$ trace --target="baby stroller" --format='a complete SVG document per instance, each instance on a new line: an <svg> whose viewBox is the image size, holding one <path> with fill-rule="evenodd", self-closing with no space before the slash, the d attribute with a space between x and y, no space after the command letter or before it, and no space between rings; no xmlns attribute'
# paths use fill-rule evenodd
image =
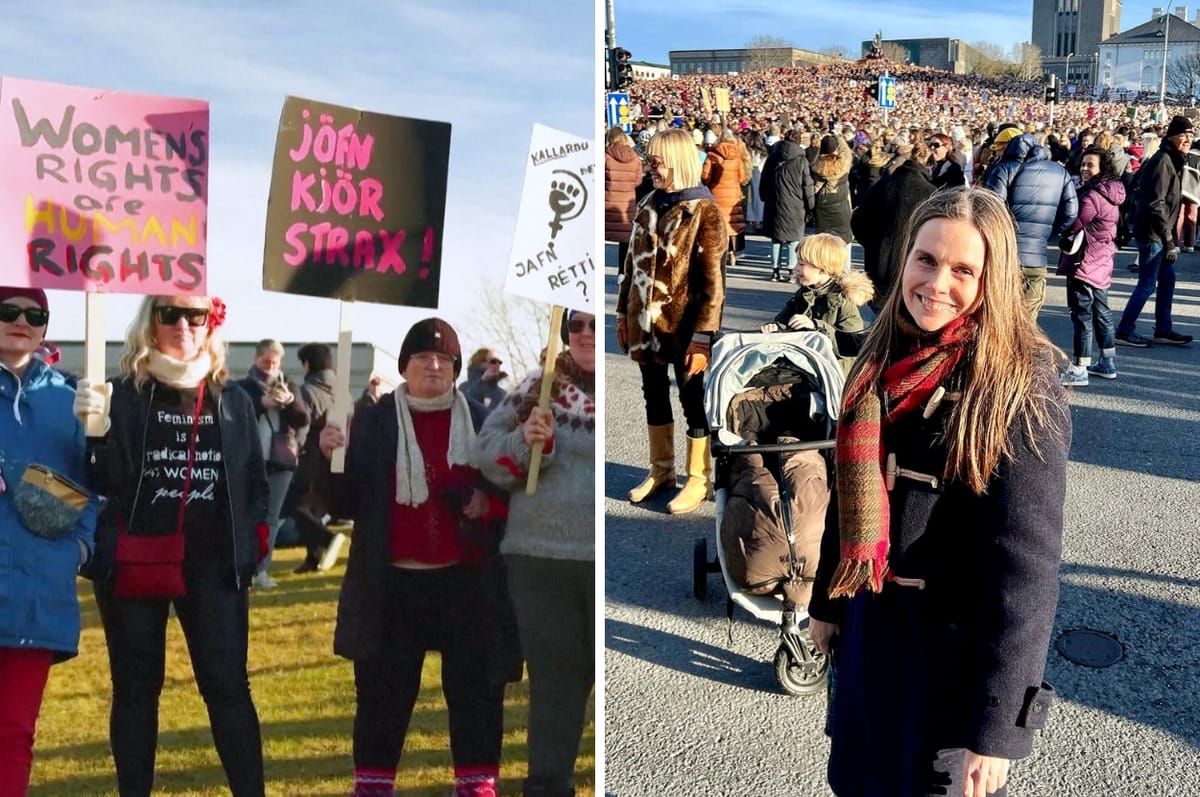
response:
<svg viewBox="0 0 1200 797"><path fill-rule="evenodd" d="M731 622L735 605L779 627L781 642L774 656L774 672L782 689L793 697L822 691L829 662L814 648L803 624L816 570L832 471L833 434L845 377L831 343L822 332L763 333L730 333L715 340L705 391L706 412L713 439L717 557L710 562L706 537L696 539L693 555L693 589L696 599L706 598L708 573L721 571L728 593L727 612Z"/></svg>

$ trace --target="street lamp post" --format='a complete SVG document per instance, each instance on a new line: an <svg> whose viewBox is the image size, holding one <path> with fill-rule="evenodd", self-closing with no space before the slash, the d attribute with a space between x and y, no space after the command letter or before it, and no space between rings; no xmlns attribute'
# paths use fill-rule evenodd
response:
<svg viewBox="0 0 1200 797"><path fill-rule="evenodd" d="M1066 56L1064 87L1064 92L1068 89L1070 85L1070 76L1069 72L1070 60L1075 54L1072 52Z"/></svg>
<svg viewBox="0 0 1200 797"><path fill-rule="evenodd" d="M1164 41L1160 88L1160 119L1165 116L1165 94L1169 40L1169 21L1172 14L1168 13L1164 15L1165 19L1164 30Z"/></svg>

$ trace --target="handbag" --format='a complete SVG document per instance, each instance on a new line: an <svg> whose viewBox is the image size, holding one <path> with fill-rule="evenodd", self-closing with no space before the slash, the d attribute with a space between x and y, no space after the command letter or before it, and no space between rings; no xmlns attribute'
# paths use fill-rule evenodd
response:
<svg viewBox="0 0 1200 797"><path fill-rule="evenodd" d="M1081 227L1077 230L1069 231L1063 234L1060 238L1058 246L1062 254L1071 257L1082 257L1086 243L1085 229Z"/></svg>
<svg viewBox="0 0 1200 797"><path fill-rule="evenodd" d="M58 540L70 536L83 514L91 498L89 491L62 475L43 465L29 464L23 472L20 480L12 489L12 501L23 525L36 536L51 540Z"/></svg>
<svg viewBox="0 0 1200 797"><path fill-rule="evenodd" d="M185 547L183 524L186 505L190 491L199 422L206 385L201 381L197 395L183 487L175 532L164 535L138 535L130 534L122 517L118 515L116 519L118 533L115 557L116 569L114 595L118 598L175 598L184 596L186 592L183 570Z"/></svg>
<svg viewBox="0 0 1200 797"><path fill-rule="evenodd" d="M271 423L270 414L266 414L268 426L272 429L267 456L267 468L274 471L295 471L299 465L300 447L294 430L285 426L277 428Z"/></svg>

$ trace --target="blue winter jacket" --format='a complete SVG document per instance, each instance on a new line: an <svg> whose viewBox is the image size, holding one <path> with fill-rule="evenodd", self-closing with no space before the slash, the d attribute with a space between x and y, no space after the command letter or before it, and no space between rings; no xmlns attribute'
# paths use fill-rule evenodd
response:
<svg viewBox="0 0 1200 797"><path fill-rule="evenodd" d="M1076 219L1079 208L1076 190L1066 169L1051 160L1049 150L1039 145L1035 137L1028 133L1009 141L1001 161L985 175L983 184L1007 202L1016 225L1020 263L1023 268L1046 268L1047 243L1058 238Z"/></svg>
<svg viewBox="0 0 1200 797"><path fill-rule="evenodd" d="M76 573L93 549L99 504L94 496L70 537L52 541L34 535L21 523L11 498L11 490L17 485L27 464L41 464L87 488L84 430L73 414L74 392L61 374L34 358L19 377L0 365L0 450L3 454L2 474L8 489L0 495L0 647L53 650L57 662L76 656L80 631L80 611L76 594Z"/></svg>

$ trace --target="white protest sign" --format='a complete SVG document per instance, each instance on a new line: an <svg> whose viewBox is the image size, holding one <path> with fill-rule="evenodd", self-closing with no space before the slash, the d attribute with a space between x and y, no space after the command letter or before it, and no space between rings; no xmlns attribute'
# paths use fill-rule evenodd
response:
<svg viewBox="0 0 1200 797"><path fill-rule="evenodd" d="M595 157L591 141L535 123L518 217L504 288L506 292L554 305L588 311L593 309L595 236Z"/></svg>

